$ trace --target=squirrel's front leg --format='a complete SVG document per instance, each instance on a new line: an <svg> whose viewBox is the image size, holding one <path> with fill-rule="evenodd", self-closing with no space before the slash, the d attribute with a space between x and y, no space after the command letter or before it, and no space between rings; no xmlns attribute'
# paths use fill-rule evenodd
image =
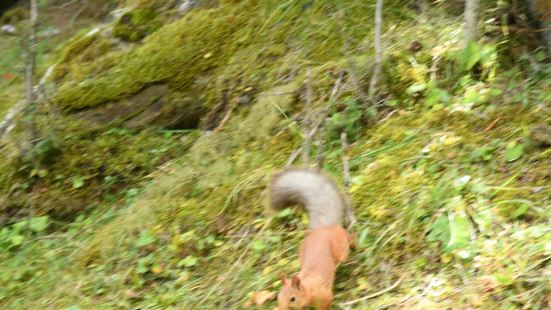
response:
<svg viewBox="0 0 551 310"><path fill-rule="evenodd" d="M331 304L333 300L333 294L331 290L330 290L326 292L321 296L319 296L319 297L313 306L317 310L329 310Z"/></svg>

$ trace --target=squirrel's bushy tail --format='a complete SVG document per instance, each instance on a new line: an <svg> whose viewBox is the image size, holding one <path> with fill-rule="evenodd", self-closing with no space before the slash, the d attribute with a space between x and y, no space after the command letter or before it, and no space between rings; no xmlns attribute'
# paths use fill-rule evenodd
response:
<svg viewBox="0 0 551 310"><path fill-rule="evenodd" d="M323 174L316 169L287 169L282 172L275 175L272 180L269 193L270 199L270 203L269 207L273 210L279 210L292 205L300 205L304 207L309 215L311 229L327 225L343 225L343 217L349 208L347 201L333 180Z"/></svg>

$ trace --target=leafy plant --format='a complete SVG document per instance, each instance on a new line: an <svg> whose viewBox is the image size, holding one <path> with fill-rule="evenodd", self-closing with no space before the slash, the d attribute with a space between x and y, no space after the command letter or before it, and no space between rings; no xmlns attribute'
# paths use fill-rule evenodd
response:
<svg viewBox="0 0 551 310"><path fill-rule="evenodd" d="M39 217L34 217L30 219L23 220L13 224L11 226L0 229L0 248L9 249L22 245L25 240L32 234L42 233L50 226L51 222L48 216L43 216Z"/></svg>

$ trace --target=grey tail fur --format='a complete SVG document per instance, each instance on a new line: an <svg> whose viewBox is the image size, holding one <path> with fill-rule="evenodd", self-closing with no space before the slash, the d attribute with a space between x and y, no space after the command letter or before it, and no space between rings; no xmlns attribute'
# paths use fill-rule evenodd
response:
<svg viewBox="0 0 551 310"><path fill-rule="evenodd" d="M343 225L343 215L349 216L349 208L347 200L334 181L322 173L317 169L287 169L282 172L275 175L272 180L269 194L270 198L270 209L275 210L279 210L289 206L298 205L303 206L306 210L310 219L310 229L328 225Z"/></svg>

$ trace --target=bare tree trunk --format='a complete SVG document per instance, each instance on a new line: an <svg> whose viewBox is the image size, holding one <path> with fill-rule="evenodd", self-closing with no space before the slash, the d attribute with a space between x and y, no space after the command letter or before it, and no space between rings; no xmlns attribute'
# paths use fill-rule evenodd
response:
<svg viewBox="0 0 551 310"><path fill-rule="evenodd" d="M15 121L16 117L20 112L24 112L26 108L35 103L37 99L35 88L35 83L36 51L36 35L38 20L38 9L37 0L30 0L30 11L29 30L27 38L21 38L25 57L24 76L24 87L25 95L24 100L15 104L8 112L3 120L0 124L0 142L15 125ZM30 128L31 140L34 140L36 136L36 130L34 126L34 113L33 113L29 124Z"/></svg>
<svg viewBox="0 0 551 310"><path fill-rule="evenodd" d="M470 42L477 40L477 26L479 10L479 6L480 0L466 0L465 13L464 44L465 48Z"/></svg>
<svg viewBox="0 0 551 310"><path fill-rule="evenodd" d="M28 39L26 50L25 73L25 105L29 112L30 113L28 123L29 140L31 145L33 145L37 142L38 134L35 122L35 116L37 112L37 92L35 88L36 49L36 36L38 17L38 9L37 0L30 0L30 21ZM33 155L33 160L35 168L39 165Z"/></svg>
<svg viewBox="0 0 551 310"><path fill-rule="evenodd" d="M25 100L27 105L28 105L35 101L34 82L36 57L36 34L38 13L37 4L37 0L30 0L30 19L29 32L27 44L25 50L26 54L25 69L25 76L24 81L25 85Z"/></svg>
<svg viewBox="0 0 551 310"><path fill-rule="evenodd" d="M377 0L376 6L375 17L375 37L374 41L375 49L375 60L373 73L370 82L369 90L368 94L371 101L372 100L375 92L379 76L381 73L382 57L383 53L382 46L382 28L383 20L382 16L383 6L383 0Z"/></svg>
<svg viewBox="0 0 551 310"><path fill-rule="evenodd" d="M38 14L37 0L30 0L30 21L28 39L26 47L25 74L24 80L25 92L25 105L27 109L31 107L30 116L28 123L28 127L31 145L35 145L38 135L35 123L35 119L37 99L35 87L36 48L36 37ZM34 203L29 204L28 220L27 225L30 226L31 220L34 216ZM33 165L38 169L39 164L35 155L32 155ZM30 229L27 230L30 234Z"/></svg>

